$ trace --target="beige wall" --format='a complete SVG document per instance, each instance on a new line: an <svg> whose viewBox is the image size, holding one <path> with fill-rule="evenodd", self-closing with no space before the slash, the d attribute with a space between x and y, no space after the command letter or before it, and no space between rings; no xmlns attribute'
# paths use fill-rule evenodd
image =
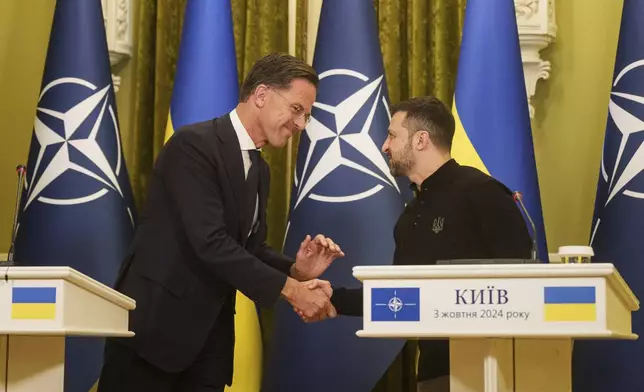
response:
<svg viewBox="0 0 644 392"><path fill-rule="evenodd" d="M35 109L39 92L53 15L55 0L0 0L0 253L6 252L10 242L10 236L14 206L16 181L15 168L17 164L26 162L29 145L31 138ZM132 137L130 123L132 115L131 105L133 64L129 61L119 74L123 84L117 96L117 107L126 161L131 158L131 141Z"/></svg>
<svg viewBox="0 0 644 392"><path fill-rule="evenodd" d="M31 135L36 104L40 86L55 0L39 0L39 7L34 7L32 2L21 0L2 0L0 4L0 252L6 252L10 242L11 222L14 206L16 181L15 168L18 163L26 163L26 156Z"/></svg>
<svg viewBox="0 0 644 392"><path fill-rule="evenodd" d="M552 69L550 79L539 83L535 100L536 114L533 124L533 132L548 244L550 252L556 252L559 245L588 244L604 134L607 117L608 102L621 16L622 0L556 0L556 14L558 29L556 43L544 51L543 57L551 61Z"/></svg>

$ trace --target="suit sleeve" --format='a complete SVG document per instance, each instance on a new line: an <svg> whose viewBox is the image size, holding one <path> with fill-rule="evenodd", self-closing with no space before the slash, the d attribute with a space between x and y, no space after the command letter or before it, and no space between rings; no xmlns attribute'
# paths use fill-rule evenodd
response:
<svg viewBox="0 0 644 392"><path fill-rule="evenodd" d="M514 201L510 191L502 184L494 180L489 180L477 185L469 191L470 199L474 215L477 219L479 231L491 257L500 258L531 258L532 241L528 227L519 208Z"/></svg>
<svg viewBox="0 0 644 392"><path fill-rule="evenodd" d="M361 288L355 289L343 288L334 289L331 299L331 302L339 314L349 316L363 316L363 289Z"/></svg>
<svg viewBox="0 0 644 392"><path fill-rule="evenodd" d="M276 251L266 244L265 243L261 245L256 253L256 256L267 264L287 275L290 275L291 266L294 264L294 261L281 253Z"/></svg>
<svg viewBox="0 0 644 392"><path fill-rule="evenodd" d="M165 164L158 168L163 178L163 183L168 196L174 206L180 223L177 229L185 234L199 261L216 276L221 278L261 306L270 307L276 302L287 279L286 275L264 263L241 247L235 240L228 235L225 224L223 205L217 178L216 162L211 151L205 150L211 147L204 143L198 135L190 132L179 132L175 136L172 144L167 146Z"/></svg>

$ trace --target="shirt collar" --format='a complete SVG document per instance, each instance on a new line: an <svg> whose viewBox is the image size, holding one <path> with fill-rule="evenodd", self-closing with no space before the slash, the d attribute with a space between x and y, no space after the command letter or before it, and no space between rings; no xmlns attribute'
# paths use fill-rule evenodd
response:
<svg viewBox="0 0 644 392"><path fill-rule="evenodd" d="M233 109L230 113L230 118L239 142L242 151L254 150L258 150L253 141L246 130L236 112L236 109Z"/></svg>
<svg viewBox="0 0 644 392"><path fill-rule="evenodd" d="M450 181L454 178L454 172L460 165L452 158L439 167L436 171L422 182L420 189L418 189L414 183L410 184L411 189L416 192L425 192Z"/></svg>

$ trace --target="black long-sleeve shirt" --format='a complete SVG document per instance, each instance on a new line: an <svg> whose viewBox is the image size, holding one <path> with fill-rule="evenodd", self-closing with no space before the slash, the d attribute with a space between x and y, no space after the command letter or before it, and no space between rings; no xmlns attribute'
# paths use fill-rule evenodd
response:
<svg viewBox="0 0 644 392"><path fill-rule="evenodd" d="M433 265L437 260L483 258L531 258L532 241L525 221L508 188L498 181L475 168L460 165L452 158L423 182L414 199L408 204L398 220L394 229L395 250L393 265ZM449 375L449 346L447 340L419 340L420 356L418 370L418 381ZM336 288L331 300L339 314L354 316L363 316L363 289Z"/></svg>

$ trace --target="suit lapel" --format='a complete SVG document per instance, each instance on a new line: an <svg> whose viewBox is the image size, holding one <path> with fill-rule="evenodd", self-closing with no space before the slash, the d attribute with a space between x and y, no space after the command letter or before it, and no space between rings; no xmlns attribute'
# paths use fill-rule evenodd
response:
<svg viewBox="0 0 644 392"><path fill-rule="evenodd" d="M244 208L246 204L245 177L241 151L238 139L229 116L229 114L216 120L217 124L217 134L222 143L222 155L229 182L233 191L237 213L240 224L240 240L245 243L249 226L248 226L246 214Z"/></svg>

